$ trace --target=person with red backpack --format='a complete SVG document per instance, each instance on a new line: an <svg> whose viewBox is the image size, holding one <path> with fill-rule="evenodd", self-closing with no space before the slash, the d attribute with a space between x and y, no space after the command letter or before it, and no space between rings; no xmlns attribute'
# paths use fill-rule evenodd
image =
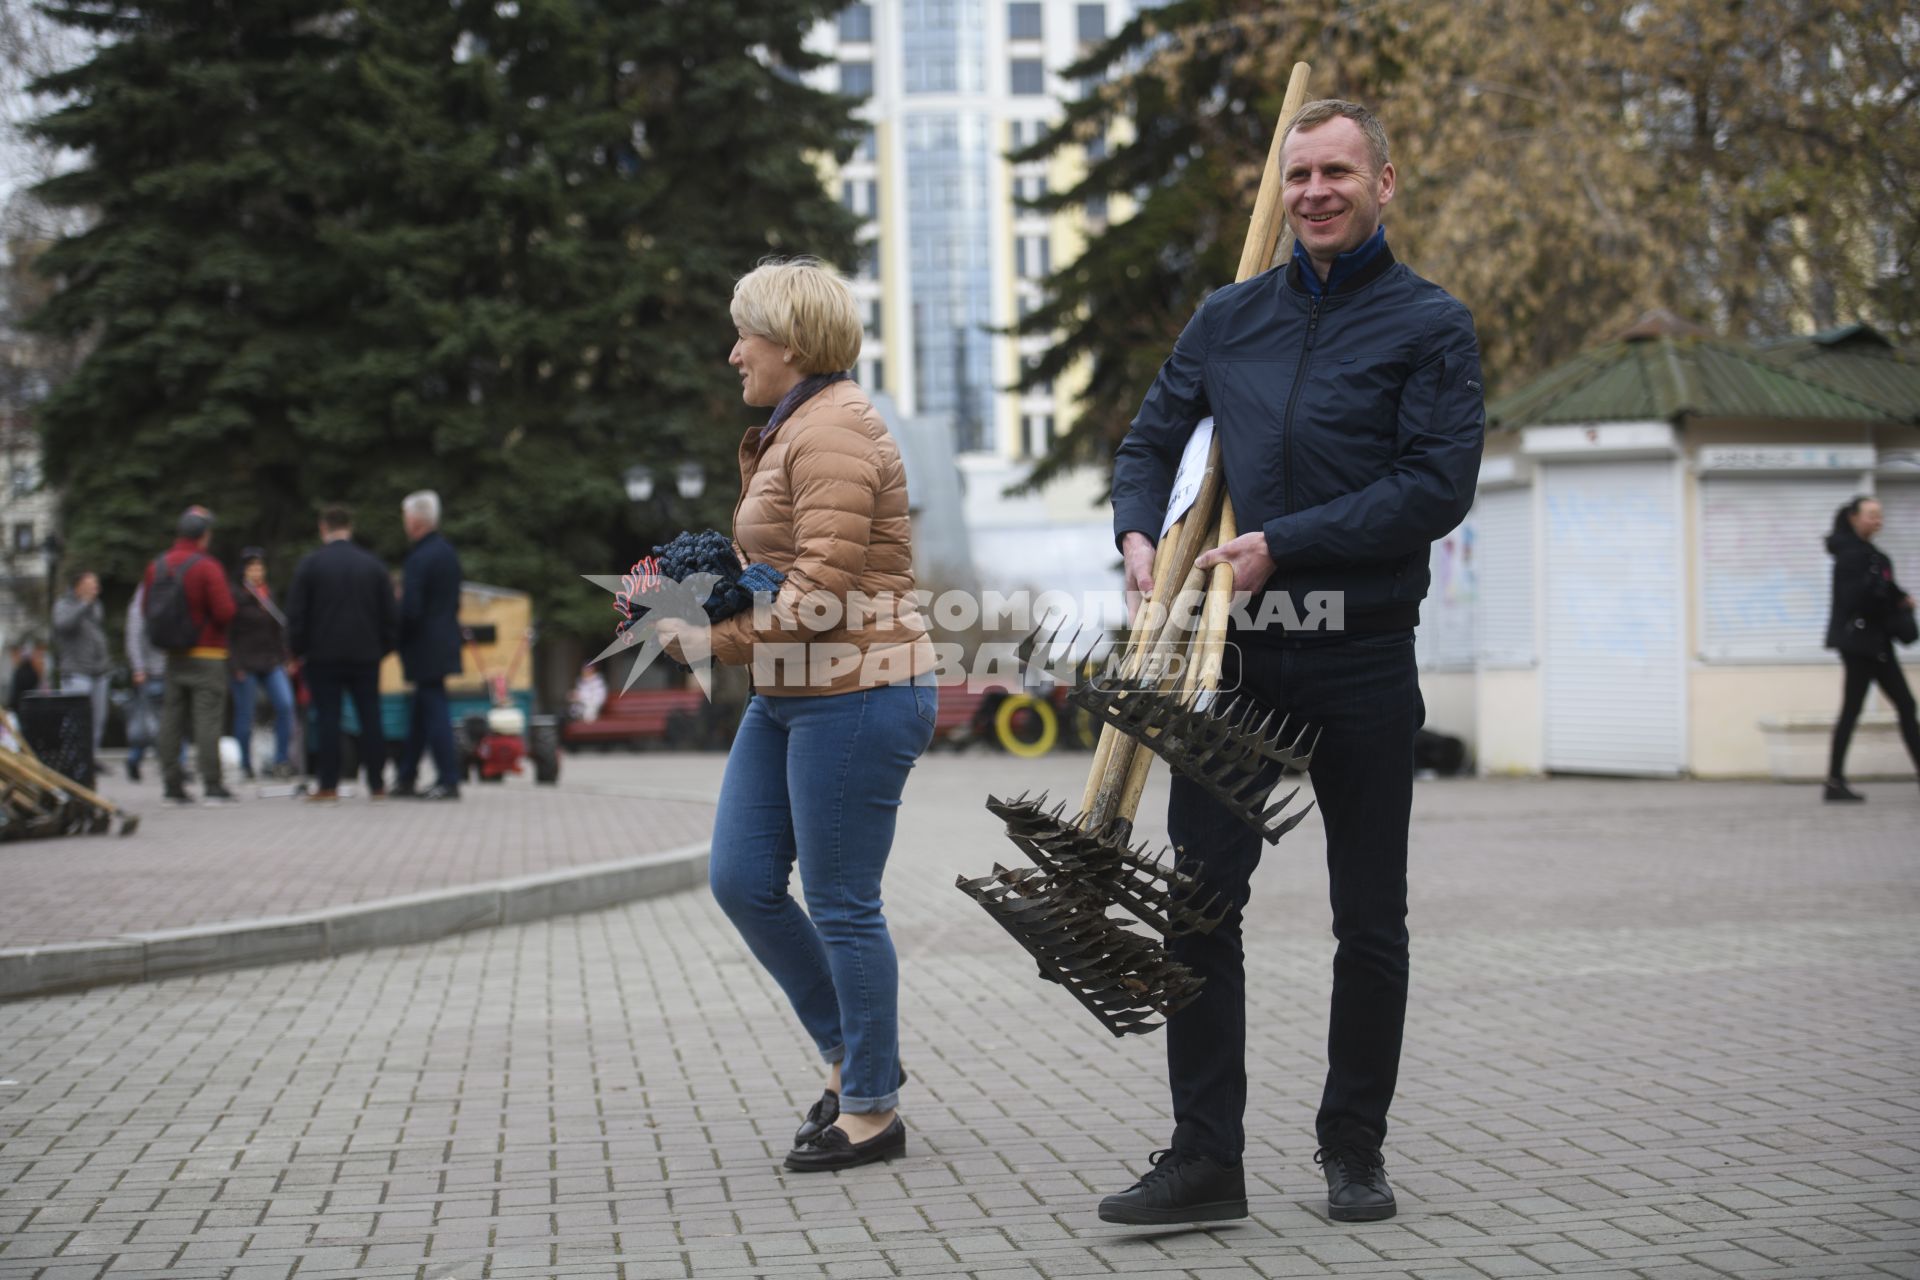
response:
<svg viewBox="0 0 1920 1280"><path fill-rule="evenodd" d="M236 610L222 565L208 553L214 515L204 507L191 506L179 517L175 545L149 565L142 581L144 619L149 640L166 654L165 688L158 748L165 780L165 800L190 804L180 760L180 746L190 724L206 802L225 803L235 799L222 783L219 741L224 723L228 681L228 629Z"/></svg>

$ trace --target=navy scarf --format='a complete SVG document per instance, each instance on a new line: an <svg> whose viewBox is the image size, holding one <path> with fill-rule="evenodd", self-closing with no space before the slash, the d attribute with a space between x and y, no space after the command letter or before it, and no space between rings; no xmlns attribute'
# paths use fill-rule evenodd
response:
<svg viewBox="0 0 1920 1280"><path fill-rule="evenodd" d="M784 422L808 400L831 384L852 379L849 371L808 375L787 392L777 404L770 419L760 432L759 443L764 445Z"/></svg>

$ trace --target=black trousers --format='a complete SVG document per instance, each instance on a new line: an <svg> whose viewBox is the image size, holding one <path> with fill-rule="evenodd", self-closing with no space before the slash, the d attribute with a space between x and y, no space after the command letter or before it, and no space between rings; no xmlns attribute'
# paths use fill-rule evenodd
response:
<svg viewBox="0 0 1920 1280"><path fill-rule="evenodd" d="M1424 721L1410 630L1304 648L1230 646L1225 676L1273 708L1321 731L1309 771L1324 823L1335 939L1327 1077L1316 1125L1321 1145L1381 1146L1397 1079L1408 989L1407 856L1415 733ZM1181 857L1196 859L1208 891L1225 894L1233 909L1214 932L1174 939L1171 953L1206 980L1199 998L1168 1021L1167 1042L1177 1150L1235 1162L1245 1147L1243 1120L1247 1095L1245 993L1242 914L1264 846L1258 835L1192 782L1175 773L1169 807L1169 831ZM1282 857L1305 855L1291 835L1275 846ZM1298 782L1283 778L1275 798Z"/></svg>
<svg viewBox="0 0 1920 1280"><path fill-rule="evenodd" d="M360 757L370 789L383 790L386 747L379 706L379 664L374 662L307 662L303 670L313 697L316 725L314 759L317 787L322 790L337 790L341 769L341 711L343 694L351 697L361 728L358 743Z"/></svg>
<svg viewBox="0 0 1920 1280"><path fill-rule="evenodd" d="M1902 737L1916 770L1920 772L1920 723L1916 719L1915 699L1907 684L1897 657L1891 650L1876 655L1840 654L1844 666L1843 701L1832 740L1828 778L1843 781L1846 756L1869 686L1877 683L1896 713Z"/></svg>

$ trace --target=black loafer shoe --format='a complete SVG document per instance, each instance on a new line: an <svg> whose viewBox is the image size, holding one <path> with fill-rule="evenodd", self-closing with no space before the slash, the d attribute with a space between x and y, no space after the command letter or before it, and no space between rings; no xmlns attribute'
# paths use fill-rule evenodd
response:
<svg viewBox="0 0 1920 1280"><path fill-rule="evenodd" d="M806 1146L832 1125L839 1115L839 1096L836 1091L829 1089L824 1091L821 1097L808 1111L802 1124L795 1133L793 1145L796 1149Z"/></svg>
<svg viewBox="0 0 1920 1280"><path fill-rule="evenodd" d="M1249 1216L1242 1165L1227 1166L1207 1156L1162 1149L1149 1157L1153 1168L1128 1191L1104 1198L1098 1208L1098 1217L1106 1222L1136 1225L1157 1225L1241 1219Z"/></svg>
<svg viewBox="0 0 1920 1280"><path fill-rule="evenodd" d="M1866 797L1850 788L1844 781L1829 779L1825 784L1823 790L1823 801L1828 802L1852 803L1865 801Z"/></svg>
<svg viewBox="0 0 1920 1280"><path fill-rule="evenodd" d="M785 1168L795 1171L834 1171L890 1159L904 1153L906 1132L903 1122L897 1115L892 1123L878 1135L863 1142L854 1143L844 1131L830 1126L808 1144L794 1148L785 1159Z"/></svg>
<svg viewBox="0 0 1920 1280"><path fill-rule="evenodd" d="M1315 1162L1323 1167L1327 1183L1329 1218L1342 1222L1369 1222L1392 1218L1397 1210L1394 1194L1384 1174L1384 1163L1379 1150L1355 1147L1322 1148L1315 1154Z"/></svg>

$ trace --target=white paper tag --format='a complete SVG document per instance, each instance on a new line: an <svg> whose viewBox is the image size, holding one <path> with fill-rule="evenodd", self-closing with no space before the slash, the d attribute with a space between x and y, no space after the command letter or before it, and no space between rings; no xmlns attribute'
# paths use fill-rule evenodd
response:
<svg viewBox="0 0 1920 1280"><path fill-rule="evenodd" d="M1205 475L1213 435L1214 417L1208 416L1197 424L1187 443L1174 479L1169 505L1159 537L1164 537L1174 524L1194 503Z"/></svg>

